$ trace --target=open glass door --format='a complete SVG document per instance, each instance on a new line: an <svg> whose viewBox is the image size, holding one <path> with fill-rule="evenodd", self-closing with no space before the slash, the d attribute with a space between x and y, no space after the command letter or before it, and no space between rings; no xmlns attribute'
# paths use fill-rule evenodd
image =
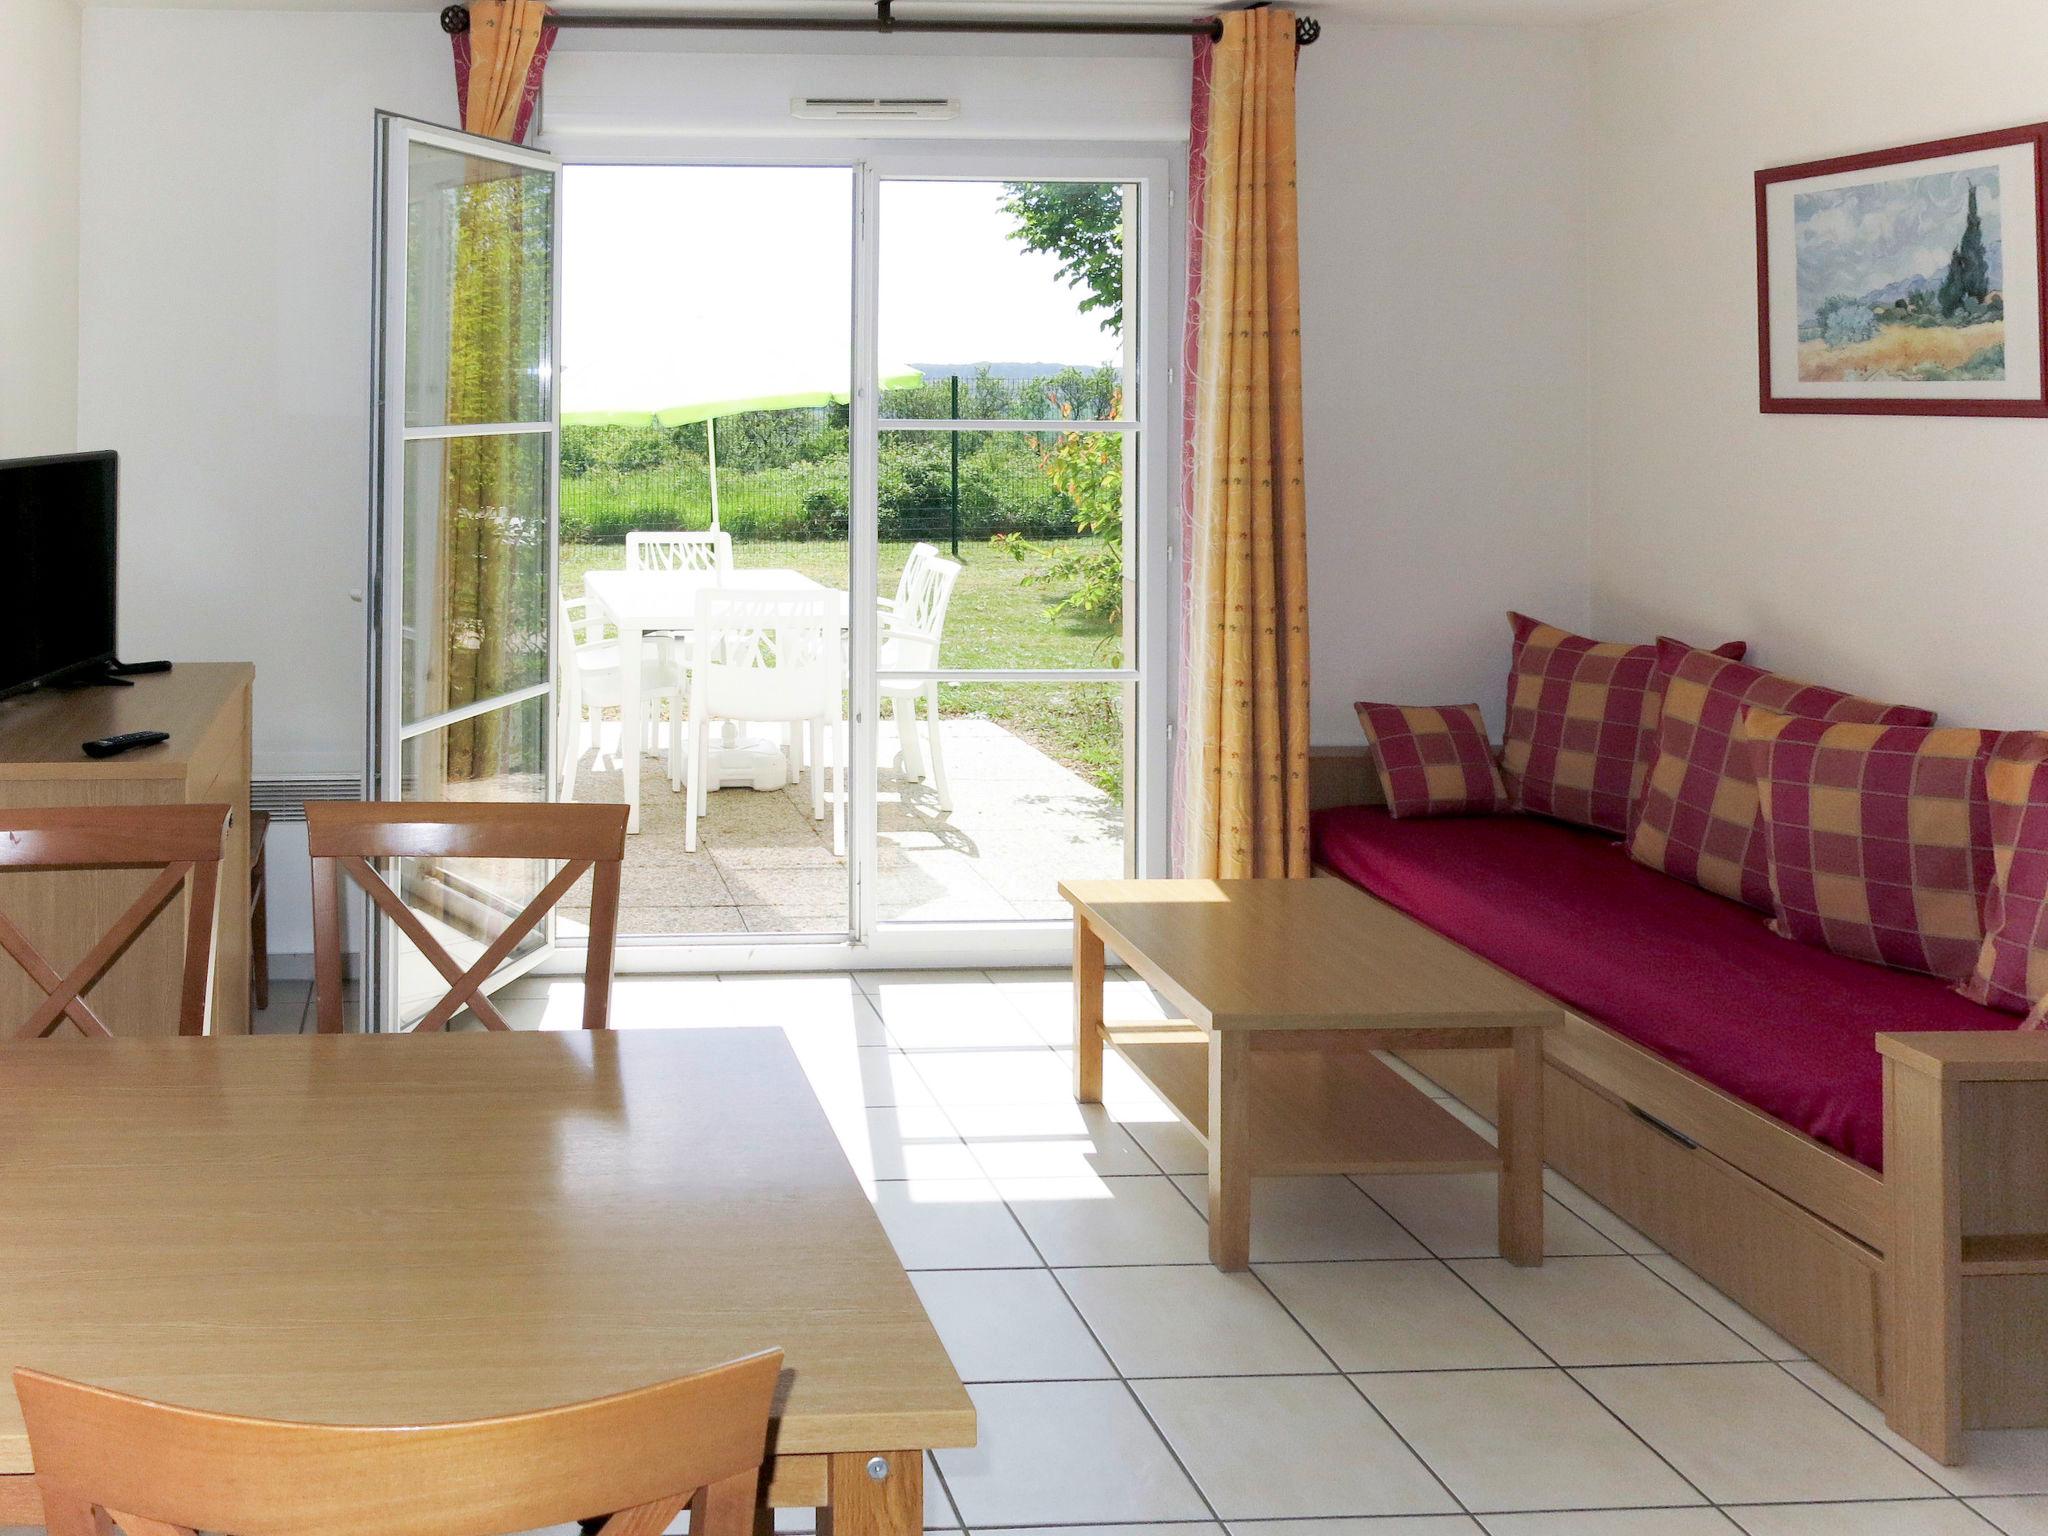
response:
<svg viewBox="0 0 2048 1536"><path fill-rule="evenodd" d="M368 792L373 798L421 802L550 800L550 754L558 441L556 384L558 164L548 155L380 114L370 597ZM540 862L405 860L386 877L458 961L471 962L541 888L550 871ZM396 927L381 919L366 941L368 1028L398 1028L425 1012L445 984ZM515 949L499 980L535 965L553 942L553 918Z"/></svg>

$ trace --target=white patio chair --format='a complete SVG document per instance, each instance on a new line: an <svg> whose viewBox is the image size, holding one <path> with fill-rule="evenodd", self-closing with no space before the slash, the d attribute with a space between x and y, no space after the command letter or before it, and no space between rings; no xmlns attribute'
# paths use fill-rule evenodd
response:
<svg viewBox="0 0 2048 1536"><path fill-rule="evenodd" d="M571 801L582 748L583 709L590 708L593 744L601 740L601 710L621 705L623 693L618 641L602 639L603 625L586 598L563 598L560 605L559 648L562 765L559 798ZM673 659L673 644L665 638L650 636L644 639L640 689L644 712L640 726L642 751L658 746L659 705L668 702L671 725L669 747L671 777L677 772L680 730L679 713L683 695L681 669ZM628 750L628 722L621 720L620 751Z"/></svg>
<svg viewBox="0 0 2048 1536"><path fill-rule="evenodd" d="M827 777L835 764L844 764L841 702L844 685L839 594L823 589L706 590L697 593L688 672L686 851L696 851L699 817L707 813L713 728L722 719L801 726L806 736L813 818L822 819L828 794ZM845 782L843 769L831 792L834 850L845 853ZM672 762L671 785L683 787L683 771Z"/></svg>
<svg viewBox="0 0 2048 1536"><path fill-rule="evenodd" d="M939 556L937 548L930 543L918 542L913 547L902 570L894 597L878 598L878 610L882 627L886 628L894 613L905 605L911 591L921 578L923 565Z"/></svg>
<svg viewBox="0 0 2048 1536"><path fill-rule="evenodd" d="M731 536L715 529L703 532L632 532L627 535L627 569L700 572L724 579L733 569Z"/></svg>
<svg viewBox="0 0 2048 1536"><path fill-rule="evenodd" d="M951 597L962 570L961 563L940 557L930 545L918 545L913 551L896 599L883 614L879 665L882 671L931 670L938 666L944 625ZM930 742L931 775L940 810L949 813L953 806L945 771L939 712L939 684L935 681L884 681L879 688L896 721L904 775L919 780L926 774L918 739L916 700L924 698Z"/></svg>

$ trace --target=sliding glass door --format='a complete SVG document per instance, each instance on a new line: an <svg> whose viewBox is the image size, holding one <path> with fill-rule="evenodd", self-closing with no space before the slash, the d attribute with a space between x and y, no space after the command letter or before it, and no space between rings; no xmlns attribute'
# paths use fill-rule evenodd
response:
<svg viewBox="0 0 2048 1536"><path fill-rule="evenodd" d="M1168 164L1136 157L940 148L750 164L580 164L562 176L561 537L554 577L565 612L552 788L563 797L634 805L619 926L628 961L691 965L689 946L747 946L746 962L767 964L776 944L860 945L878 957L1025 958L1058 953L1066 910L1057 881L1161 869L1171 641L1155 594L1175 555L1157 509L1171 504L1173 436L1156 425L1174 387L1154 338L1167 332ZM825 724L781 719L769 665L723 705L694 700L699 597L714 588L831 595L845 683ZM704 655L766 655L750 638L713 632Z"/></svg>
<svg viewBox="0 0 2048 1536"><path fill-rule="evenodd" d="M1160 485L1149 425L1163 384L1148 375L1147 217L1160 180L1068 158L1045 168L1026 159L879 160L865 168L858 343L870 389L857 404L855 482L863 541L855 563L878 611L856 725L856 762L873 765L859 908L874 943L928 949L935 934L950 930L964 955L1003 929L1065 921L1060 879L1124 877L1150 865L1143 823L1146 772L1161 763L1140 725L1149 697L1145 514ZM902 357L919 370L918 383L895 383L888 360Z"/></svg>
<svg viewBox="0 0 2048 1536"><path fill-rule="evenodd" d="M547 801L551 793L557 437L555 370L557 164L548 156L386 115L378 121L381 226L377 275L368 773L371 798L420 802ZM542 863L419 859L388 872L406 904L462 964L476 959L550 875ZM379 918L367 936L370 1027L396 1028L424 1013L446 984L398 928ZM500 979L537 962L551 942L552 924L529 935L508 960Z"/></svg>

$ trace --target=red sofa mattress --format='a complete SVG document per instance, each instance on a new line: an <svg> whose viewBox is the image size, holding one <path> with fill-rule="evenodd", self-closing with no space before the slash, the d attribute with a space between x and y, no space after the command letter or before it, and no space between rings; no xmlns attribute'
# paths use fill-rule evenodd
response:
<svg viewBox="0 0 2048 1536"><path fill-rule="evenodd" d="M1526 816L1393 820L1379 807L1348 807L1318 812L1312 828L1319 863L1580 1012L1750 1104L1875 1169L1882 1166L1882 1073L1873 1038L1880 1032L2011 1029L2018 1019L1965 1001L1939 980L1843 958L1773 935L1763 914L1633 863L1620 843L1598 834Z"/></svg>

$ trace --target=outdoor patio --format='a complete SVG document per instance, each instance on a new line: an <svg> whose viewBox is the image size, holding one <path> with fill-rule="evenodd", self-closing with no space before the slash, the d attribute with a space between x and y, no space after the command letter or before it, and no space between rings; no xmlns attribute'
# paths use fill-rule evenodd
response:
<svg viewBox="0 0 2048 1536"><path fill-rule="evenodd" d="M988 719L948 715L942 720L954 809L942 813L929 783L905 779L895 766L895 730L885 723L878 763L880 917L886 921L975 921L1056 918L1067 915L1056 889L1058 878L1118 877L1124 873L1125 818L1118 802L1020 736ZM848 860L832 853L831 820L812 821L807 779L773 792L730 787L711 794L697 853L684 851L684 797L669 790L664 757L643 756L642 830L629 840L622 884L620 932L627 936L843 932L848 925ZM587 751L578 767L576 799L596 803L621 799L616 720L604 722L603 751ZM561 909L567 924L588 911L572 897Z"/></svg>

